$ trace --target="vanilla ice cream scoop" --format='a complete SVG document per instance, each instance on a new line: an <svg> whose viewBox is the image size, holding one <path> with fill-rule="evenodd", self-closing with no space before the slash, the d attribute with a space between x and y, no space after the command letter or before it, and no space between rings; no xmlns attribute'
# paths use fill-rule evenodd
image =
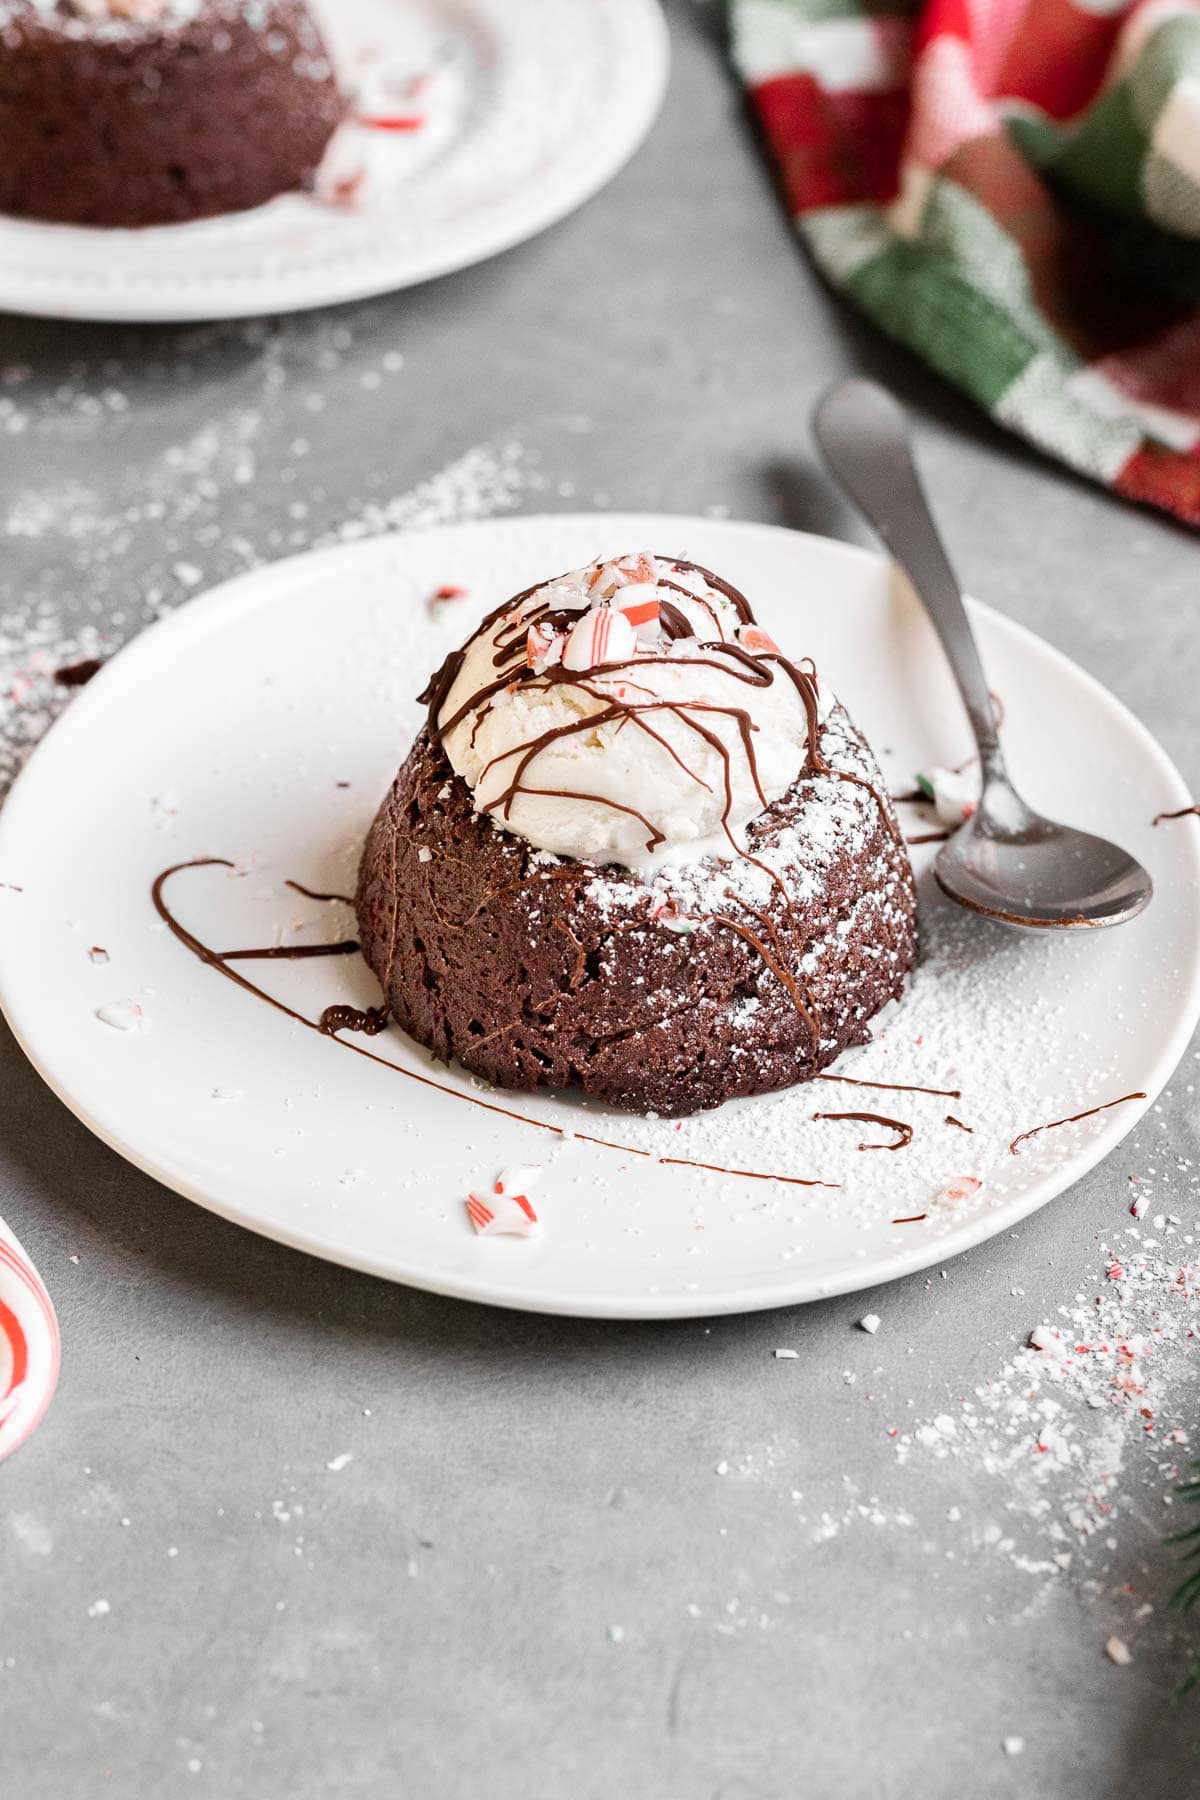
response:
<svg viewBox="0 0 1200 1800"><path fill-rule="evenodd" d="M754 620L748 602L736 589L694 563L642 553L601 561L526 591L484 621L473 639L451 655L427 691L431 734L473 792L475 808L538 848L562 856L647 870L668 863L739 855L745 826L787 791L801 772L832 701L822 693L812 666L792 664Z"/></svg>

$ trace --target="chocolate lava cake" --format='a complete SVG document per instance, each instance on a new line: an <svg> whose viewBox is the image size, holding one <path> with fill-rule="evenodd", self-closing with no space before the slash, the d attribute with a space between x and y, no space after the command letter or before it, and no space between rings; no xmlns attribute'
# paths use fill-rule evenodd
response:
<svg viewBox="0 0 1200 1800"><path fill-rule="evenodd" d="M130 227L186 221L255 207L282 193L310 185L344 106L318 26L302 0L0 0L0 212L62 223Z"/></svg>
<svg viewBox="0 0 1200 1800"><path fill-rule="evenodd" d="M792 663L756 624L744 596L719 577L683 559L638 554L599 563L524 592L496 610L446 662L424 695L429 718L376 817L362 857L357 900L361 945L397 1024L437 1054L506 1089L579 1088L614 1107L678 1115L807 1080L868 1037L871 1018L901 991L916 954L916 896L908 854L872 754L843 708L824 691L812 662Z"/></svg>

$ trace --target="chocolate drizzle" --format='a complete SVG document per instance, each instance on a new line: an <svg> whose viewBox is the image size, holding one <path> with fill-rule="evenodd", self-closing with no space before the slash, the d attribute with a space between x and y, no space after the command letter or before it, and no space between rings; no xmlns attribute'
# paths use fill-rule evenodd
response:
<svg viewBox="0 0 1200 1800"><path fill-rule="evenodd" d="M1161 812L1154 817L1151 824L1156 827L1163 821L1173 820L1192 815L1200 815L1200 805L1191 804L1182 808L1172 811Z"/></svg>
<svg viewBox="0 0 1200 1800"><path fill-rule="evenodd" d="M860 1142L857 1147L860 1151L875 1150L897 1151L907 1147L912 1141L915 1129L905 1122L895 1120L882 1115L864 1112L846 1112L842 1113L817 1113L813 1115L814 1120L838 1121L845 1120L879 1125L897 1133L897 1141L889 1144Z"/></svg>
<svg viewBox="0 0 1200 1800"><path fill-rule="evenodd" d="M796 981L783 962L771 953L762 941L752 930L726 915L715 914L711 916L713 923L731 929L753 948L765 965L785 988L797 1009L806 1020L813 1038L814 1048L819 1047L819 1023L813 1011L802 998Z"/></svg>
<svg viewBox="0 0 1200 1800"><path fill-rule="evenodd" d="M683 612L673 603L666 601L660 601L659 620L664 636L671 642L695 635L692 625ZM673 588L683 594L687 591L667 581L660 581L659 586Z"/></svg>
<svg viewBox="0 0 1200 1800"><path fill-rule="evenodd" d="M559 738L619 721L619 727L649 711L665 710L692 727L724 756L726 772L726 824L733 804L727 751L723 743L688 715L697 712L720 712L735 718L752 780L765 807L752 738L754 724L747 710L660 701L638 702L607 686L599 694L591 683L598 676L614 677L632 669L674 664L674 658L643 655L577 673L554 664L539 671L530 666L524 651L530 627L541 624L559 629L574 623L583 613L540 605L523 614L521 606L551 581L525 590L491 613L470 642L475 642L501 618L513 627L496 638L492 661L498 674L470 695L446 720L441 715L465 662L468 646L452 651L419 698L428 708L427 731L435 747L472 713L491 703L495 695L510 686L574 686L601 703L601 710L567 725L552 728L506 755L520 758L509 787L488 807L509 819L513 800L521 793L537 793L589 802L631 814L648 826L647 851L653 851L664 840L654 826L631 809L602 795L541 789L526 785L524 776L538 756ZM701 654L689 660L761 689L772 685L771 662L781 666L796 688L806 712L811 771L827 773L818 751L819 721L815 672L801 669L777 652L756 655L722 637L717 642L696 642ZM678 571L691 571L729 602L740 624L753 624L751 605L741 591L702 566L683 559L662 557L656 560ZM685 613L672 602L660 602L659 619L669 642L697 636ZM676 591L693 605L708 606L703 596L661 576L656 585ZM709 606L718 633L722 630L720 616Z"/></svg>
<svg viewBox="0 0 1200 1800"><path fill-rule="evenodd" d="M184 926L168 906L165 897L166 886L173 877L189 869L208 867L235 867L228 858L198 858L166 868L154 881L151 892L154 907L178 941L204 964L293 1021L320 1034L321 1025L270 994L229 965L227 958L209 947ZM414 1071L405 1070L361 1046L338 1037L331 1039L348 1050L391 1069L416 1083L453 1096L481 1109L515 1119L557 1136L563 1135L559 1128L473 1096L459 1095L455 1089Z"/></svg>
<svg viewBox="0 0 1200 1800"><path fill-rule="evenodd" d="M671 558L661 557L657 560L671 562L675 568L698 574L708 587L722 594L731 604L740 622L746 624L754 623L752 610L746 596L733 585L704 566L679 557Z"/></svg>
<svg viewBox="0 0 1200 1800"><path fill-rule="evenodd" d="M695 1168L757 1180L776 1180L792 1185L822 1188L833 1190L840 1189L841 1184L804 1179L788 1176L782 1176L768 1172L751 1171L687 1159L664 1156L658 1159L662 1164Z"/></svg>
<svg viewBox="0 0 1200 1800"><path fill-rule="evenodd" d="M351 906L355 905L353 897L337 893L317 891L291 879L285 881L284 885L306 897L319 902L341 903Z"/></svg>
<svg viewBox="0 0 1200 1800"><path fill-rule="evenodd" d="M347 1012L363 1018L378 1017L384 1009L327 1008L318 1020L310 1019L230 966L230 955L213 950L183 924L166 901L166 888L173 878L189 870L215 867L234 868L231 859L207 857L193 859L168 867L155 878L150 891L154 908L178 942L203 964L296 1023L327 1038L333 1044L373 1062L414 1083L460 1101L469 1106L524 1124L535 1130L560 1138L572 1135L624 1155L634 1155L681 1167L693 1168L758 1180L775 1180L789 1185L833 1189L839 1184L771 1172L729 1168L685 1158L671 1157L655 1158L653 1153L636 1147L592 1137L583 1132L567 1133L563 1128L455 1088L401 1065L337 1034L346 1029L372 1031L370 1027L344 1021L334 1024L332 1016ZM314 947L328 954L339 947Z"/></svg>
<svg viewBox="0 0 1200 1800"><path fill-rule="evenodd" d="M89 683L104 665L99 658L88 658L59 668L55 671L54 678L60 685L70 688L80 687Z"/></svg>
<svg viewBox="0 0 1200 1800"><path fill-rule="evenodd" d="M910 1092L957 1099L962 1097L961 1090L947 1090L910 1084L875 1081L821 1072L815 1079L877 1089Z"/></svg>
<svg viewBox="0 0 1200 1800"><path fill-rule="evenodd" d="M853 785L866 789L873 797L879 809L881 820L896 845L901 847L904 842L899 828L884 797L872 783L863 777L824 765L818 772Z"/></svg>
<svg viewBox="0 0 1200 1800"><path fill-rule="evenodd" d="M361 949L357 940L343 940L335 943L308 945L281 945L219 952L222 962L245 960L300 960L317 957L355 954Z"/></svg>
<svg viewBox="0 0 1200 1800"><path fill-rule="evenodd" d="M1131 1101L1148 1098L1143 1091L1134 1092L1068 1117L1037 1126L1021 1133L1009 1144L1010 1153L1017 1156L1020 1152L1018 1146L1036 1135L1089 1118L1109 1109Z"/></svg>

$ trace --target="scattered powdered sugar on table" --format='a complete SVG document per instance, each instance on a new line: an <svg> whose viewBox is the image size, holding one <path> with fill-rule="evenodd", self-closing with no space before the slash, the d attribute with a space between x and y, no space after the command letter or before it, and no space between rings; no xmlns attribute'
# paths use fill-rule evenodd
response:
<svg viewBox="0 0 1200 1800"><path fill-rule="evenodd" d="M477 445L410 490L387 501L368 503L357 517L351 517L317 539L316 547L359 540L390 531L461 522L488 517L516 506L525 485L523 445L515 439Z"/></svg>
<svg viewBox="0 0 1200 1800"><path fill-rule="evenodd" d="M364 306L355 315L202 327L173 333L160 352L154 339L128 335L118 353L73 361L53 386L20 362L0 366L0 437L21 446L0 511L6 565L0 579L0 796L75 690L55 679L56 670L93 658L103 661L149 624L211 585L289 554L393 531L482 518L516 507L529 489L540 485L515 434L454 450L435 472L396 493L339 492L341 415L329 393L357 376L363 404L390 407L407 361L382 328L383 310ZM91 463L105 470L103 487L79 476Z"/></svg>
<svg viewBox="0 0 1200 1800"><path fill-rule="evenodd" d="M1150 1231L1125 1220L1081 1247L1074 1295L1003 1348L996 1364L985 1347L963 1359L977 1371L966 1392L951 1393L902 1429L893 1422L914 1404L905 1395L904 1360L843 1370L842 1380L892 1449L870 1464L870 1489L838 1472L836 1435L813 1456L809 1398L795 1351L774 1349L785 1396L773 1431L741 1448L728 1444L711 1467L714 1477L767 1490L786 1510L806 1545L818 1547L865 1528L902 1534L904 1558L931 1555L963 1565L970 1594L980 1593L980 1565L998 1561L1005 1569L1003 1584L989 1578L987 1623L1033 1624L1055 1603L1087 1609L1092 1655L1124 1665L1137 1659L1140 1645L1185 1667L1191 1630L1170 1650L1170 1618L1156 1602L1179 1576L1165 1538L1175 1524L1172 1492L1196 1458L1195 1380L1200 1342L1200 1178L1187 1157L1164 1157L1158 1145L1155 1178L1181 1195ZM898 1295L911 1329L916 1325L911 1289ZM1020 1754L1019 1738L1004 1753Z"/></svg>
<svg viewBox="0 0 1200 1800"><path fill-rule="evenodd" d="M897 1458L953 1460L968 1470L978 1510L971 1521L977 1544L1010 1554L1028 1572L1064 1572L1095 1537L1109 1549L1119 1524L1138 1505L1127 1484L1138 1471L1126 1467L1133 1455L1149 1459L1164 1483L1177 1480L1191 1454L1194 1356L1200 1341L1200 1223L1198 1218L1189 1230L1165 1220L1157 1233L1129 1225L1099 1245L1100 1266L1086 1271L1085 1285L1054 1316L1033 1326L1027 1342L970 1394L896 1437Z"/></svg>

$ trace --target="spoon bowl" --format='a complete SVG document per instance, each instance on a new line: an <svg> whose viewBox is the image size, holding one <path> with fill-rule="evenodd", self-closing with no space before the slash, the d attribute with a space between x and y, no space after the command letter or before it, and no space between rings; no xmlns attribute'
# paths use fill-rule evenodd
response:
<svg viewBox="0 0 1200 1800"><path fill-rule="evenodd" d="M976 812L940 850L934 866L935 879L948 897L999 922L1018 929L1089 929L1122 923L1143 911L1153 895L1149 875L1133 857L1108 840L1037 815L1025 806L1012 788L993 780Z"/></svg>
<svg viewBox="0 0 1200 1800"><path fill-rule="evenodd" d="M1058 823L1034 812L1018 795L1007 774L992 701L960 589L929 510L912 455L904 412L887 392L872 382L853 378L826 394L814 414L814 433L828 466L906 571L941 640L974 731L982 777L982 796L977 810L941 849L935 864L935 878L950 899L1016 929L1082 929L1114 926L1133 918L1149 904L1153 891L1149 874L1131 855L1107 840Z"/></svg>

